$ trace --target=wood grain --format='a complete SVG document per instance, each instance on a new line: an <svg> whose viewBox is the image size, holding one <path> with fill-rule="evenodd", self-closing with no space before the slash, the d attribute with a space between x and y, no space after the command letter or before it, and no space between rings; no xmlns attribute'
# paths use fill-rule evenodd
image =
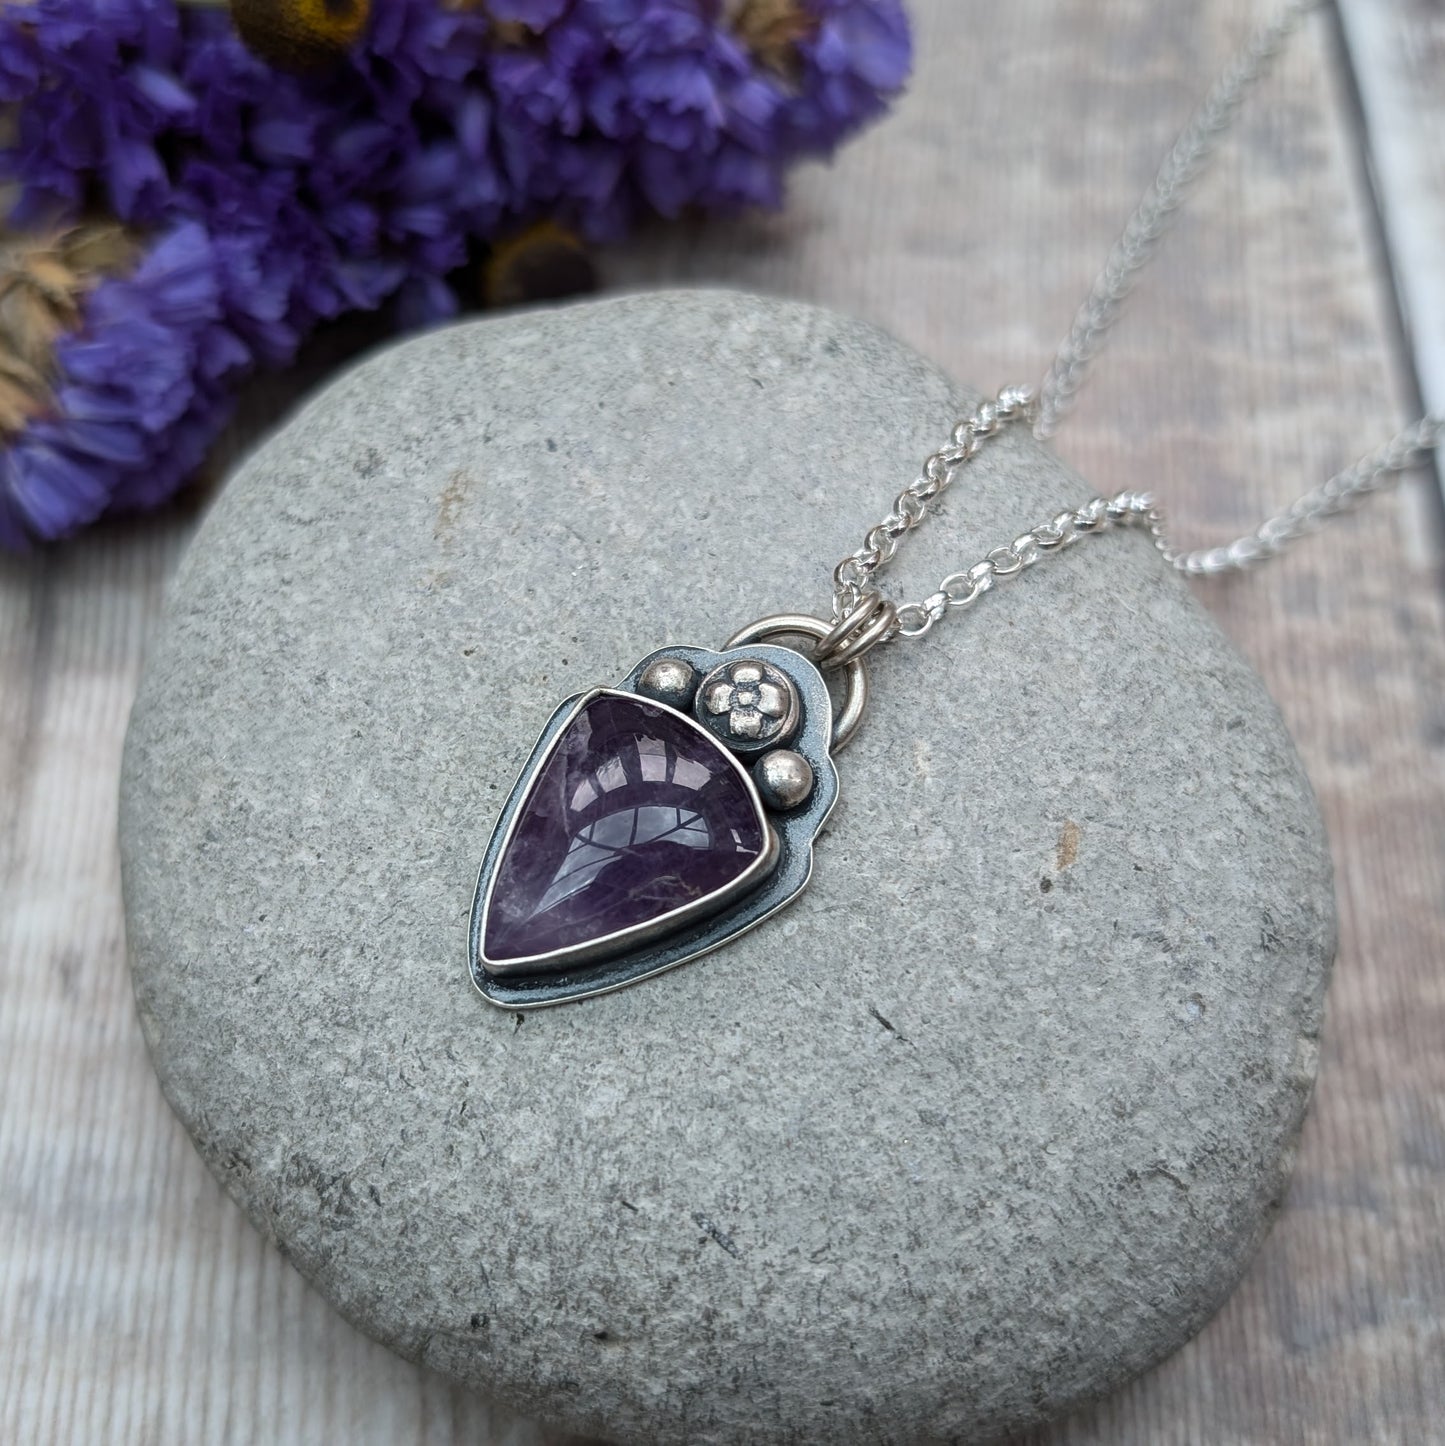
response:
<svg viewBox="0 0 1445 1446"><path fill-rule="evenodd" d="M128 999L113 841L115 775L125 717L166 579L192 523L182 515L101 531L57 552L0 567L0 1441L540 1443L544 1437L372 1346L329 1310L221 1196L166 1109L147 1065ZM1441 536L1419 480L1271 568L1208 591L1205 600L1273 688L1315 781L1336 851L1342 936L1319 1085L1287 1211L1233 1298L1195 1343L1124 1393L1031 1440L1045 1443L1423 1443L1441 1440L1445 1406L1445 692ZM1445 346L1438 261L1445 204L1445 68L1434 0L1347 0L1343 29L1317 19L1267 86L1148 281L1058 445L1099 487L1150 487L1167 500L1184 537L1230 536L1383 436L1425 389L1438 399ZM921 64L900 112L830 167L806 172L782 217L659 232L607 261L616 283L719 282L807 297L871 317L978 386L1038 375L1100 258L1187 109L1251 19L1243 0L1165 7L1141 0L916 0ZM841 552L916 459L901 459L898 479L850 478L836 518ZM898 570L910 592L950 561L946 521L920 538ZM244 445L297 391L293 378L258 389L229 449ZM355 343L350 332L312 353L313 370ZM800 607L821 602L821 580L800 580Z"/></svg>
<svg viewBox="0 0 1445 1446"><path fill-rule="evenodd" d="M1423 402L1430 409L1445 415L1445 238L1445 84L1445 9L1431 0L1340 0L1340 16L1370 148L1369 157L1382 229ZM1445 488L1445 459L1436 458L1436 473Z"/></svg>

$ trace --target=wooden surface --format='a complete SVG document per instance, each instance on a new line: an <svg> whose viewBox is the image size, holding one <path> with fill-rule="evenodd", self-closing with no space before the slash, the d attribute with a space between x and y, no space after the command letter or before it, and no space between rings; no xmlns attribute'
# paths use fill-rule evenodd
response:
<svg viewBox="0 0 1445 1446"><path fill-rule="evenodd" d="M543 1436L390 1356L350 1330L251 1229L202 1168L152 1080L129 1002L113 837L115 783L123 726L163 587L193 521L184 513L109 530L0 572L0 1442L541 1443ZM1272 686L1319 792L1336 856L1342 937L1316 1096L1287 1210L1231 1301L1193 1344L1126 1392L1033 1439L1032 1443L1425 1443L1445 1440L1445 624L1439 495L1421 478L1271 568L1205 592L1207 604ZM1380 439L1445 379L1445 15L1437 0L1346 0L1344 18L1318 17L1259 99L1148 281L1058 445L1100 488L1149 487L1164 496L1188 539L1227 536ZM1250 20L1242 0L1163 5L1154 0L913 0L921 44L916 87L897 114L828 169L802 176L785 216L661 234L607 262L618 283L725 282L815 299L875 319L978 386L1037 376L1112 237L1184 113ZM911 592L950 557L943 525L912 547L899 573ZM899 458L899 477L848 479L856 520L868 516L919 459ZM260 388L230 446L241 445L295 388ZM818 605L820 580L803 580L798 603Z"/></svg>
<svg viewBox="0 0 1445 1446"><path fill-rule="evenodd" d="M1445 29L1445 10L1438 0L1345 0L1339 13L1357 90L1360 117L1369 140L1368 159L1383 239L1419 392L1430 410L1445 413L1445 189ZM1437 457L1435 471L1445 484L1445 457Z"/></svg>

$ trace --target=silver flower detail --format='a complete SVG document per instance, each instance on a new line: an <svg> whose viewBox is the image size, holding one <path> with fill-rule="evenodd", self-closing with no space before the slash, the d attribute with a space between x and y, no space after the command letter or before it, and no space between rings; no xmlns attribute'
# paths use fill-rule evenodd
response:
<svg viewBox="0 0 1445 1446"><path fill-rule="evenodd" d="M726 731L739 740L757 740L769 738L779 731L784 720L792 710L792 703L784 687L769 679L763 665L748 660L732 665L725 678L711 683L704 692L703 703L708 712L720 720L723 714L727 715Z"/></svg>

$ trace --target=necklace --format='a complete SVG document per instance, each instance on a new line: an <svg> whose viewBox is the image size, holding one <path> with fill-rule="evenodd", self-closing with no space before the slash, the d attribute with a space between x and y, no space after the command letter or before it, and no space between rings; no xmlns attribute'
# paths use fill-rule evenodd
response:
<svg viewBox="0 0 1445 1446"><path fill-rule="evenodd" d="M1418 461L1445 437L1445 414L1429 414L1247 534L1223 546L1187 551L1174 546L1152 495L1125 491L1060 512L944 580L923 600L896 605L875 585L907 535L926 521L936 500L995 438L1022 424L1046 441L1070 409L1138 277L1246 98L1319 0L1293 0L1254 31L1182 131L1112 250L1038 389L1007 387L960 422L861 543L833 569L830 619L794 613L763 618L734 633L719 650L673 644L646 655L619 684L570 696L553 712L507 799L483 857L471 913L469 967L478 990L503 1009L530 1009L607 992L646 979L723 946L794 900L810 880L815 841L840 792L833 757L853 739L867 707L866 654L881 644L922 638L941 620L1084 538L1127 526L1147 530L1168 566L1193 578L1237 571L1269 559L1332 517L1348 510ZM843 702L835 711L828 674L841 678Z"/></svg>

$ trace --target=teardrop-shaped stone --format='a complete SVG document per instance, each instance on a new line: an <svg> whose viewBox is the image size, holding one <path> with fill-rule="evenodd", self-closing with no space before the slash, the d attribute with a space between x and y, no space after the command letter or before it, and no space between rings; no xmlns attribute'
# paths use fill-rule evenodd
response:
<svg viewBox="0 0 1445 1446"><path fill-rule="evenodd" d="M490 964L503 964L587 945L713 896L727 897L765 852L768 828L738 763L689 719L667 708L629 696L602 693L586 702L556 742L533 780L497 866L483 925L483 953Z"/></svg>

